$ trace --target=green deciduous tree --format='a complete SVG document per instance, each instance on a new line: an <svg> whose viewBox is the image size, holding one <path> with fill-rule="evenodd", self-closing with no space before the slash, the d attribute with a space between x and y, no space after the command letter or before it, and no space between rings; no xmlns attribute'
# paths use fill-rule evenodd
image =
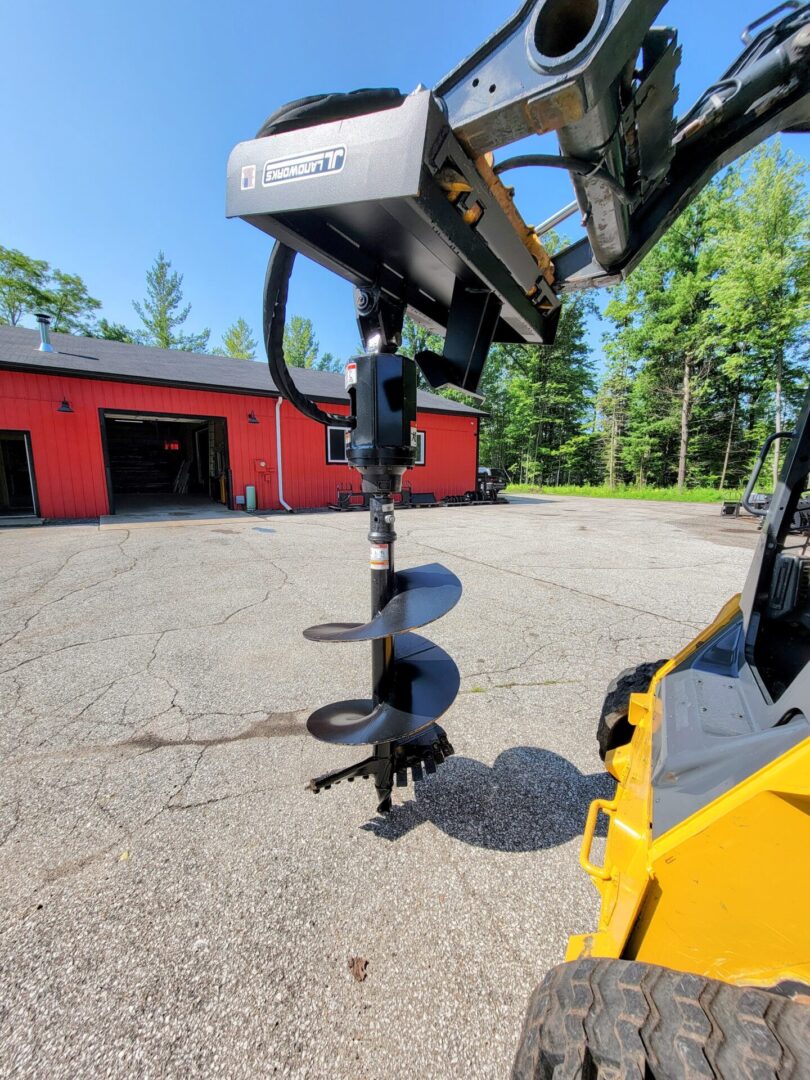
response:
<svg viewBox="0 0 810 1080"><path fill-rule="evenodd" d="M504 435L507 445L508 468L513 478L521 482L547 484L590 482L598 453L598 438L593 429L594 370L587 339L586 319L593 306L592 297L582 294L565 297L554 345L549 346L499 347L506 361L501 376L506 388L501 407L506 415Z"/></svg>
<svg viewBox="0 0 810 1080"><path fill-rule="evenodd" d="M807 167L775 144L761 148L717 180L686 211L614 297L605 312L615 328L606 346L608 368L597 400L608 482L741 486L759 444L769 431L781 428L798 407L807 385L807 336L810 289L810 211L806 190Z"/></svg>
<svg viewBox="0 0 810 1080"><path fill-rule="evenodd" d="M101 308L101 302L90 295L81 276L54 270L48 283L46 308L52 316L52 327L54 331L61 332L87 334L92 332L95 312Z"/></svg>
<svg viewBox="0 0 810 1080"><path fill-rule="evenodd" d="M116 341L130 344L135 342L135 336L126 326L120 323L110 322L105 318L101 318L96 325L92 328L89 336L107 340Z"/></svg>
<svg viewBox="0 0 810 1080"><path fill-rule="evenodd" d="M250 327L243 318L239 317L226 331L223 337L222 346L226 355L236 358L253 360L256 356L257 342L253 337Z"/></svg>
<svg viewBox="0 0 810 1080"><path fill-rule="evenodd" d="M24 315L43 310L52 316L52 328L58 332L87 333L91 331L95 313L101 306L99 301L91 296L82 278L56 269L52 271L48 262L31 258L18 250L0 247L0 322L16 325Z"/></svg>
<svg viewBox="0 0 810 1080"><path fill-rule="evenodd" d="M623 475L622 452L623 438L626 428L633 382L631 365L622 348L614 340L608 339L605 343L606 369L595 400L596 416L594 426L599 438L604 478L609 487L615 487Z"/></svg>
<svg viewBox="0 0 810 1080"><path fill-rule="evenodd" d="M722 475L734 468L735 457L747 461L753 449L749 439L741 455L734 453L740 441L745 439L745 418L741 413L748 405L748 421L766 421L768 427L779 432L800 404L807 385L807 329L810 316L810 206L804 181L808 167L776 143L756 150L747 163L731 171L725 182L726 199L723 208L722 227L717 244L717 258L722 270L712 287L723 373L728 401L724 427L727 431ZM774 484L779 459L774 455Z"/></svg>
<svg viewBox="0 0 810 1080"><path fill-rule="evenodd" d="M637 480L658 473L657 463L664 465L664 476L655 476L658 483L676 482L680 488L686 484L690 435L695 400L711 371L714 355L711 346L711 282L715 266L713 245L709 241L718 189L710 187L683 213L630 278L623 292L610 302L605 315L616 325L611 349L636 370L628 407L624 461Z"/></svg>
<svg viewBox="0 0 810 1080"><path fill-rule="evenodd" d="M0 322L15 326L25 314L46 306L49 265L46 261L33 259L18 250L0 247Z"/></svg>
<svg viewBox="0 0 810 1080"><path fill-rule="evenodd" d="M403 325L402 342L399 352L414 359L420 351L431 351L441 354L444 346L444 340L440 335L415 321L410 315L406 315Z"/></svg>
<svg viewBox="0 0 810 1080"><path fill-rule="evenodd" d="M202 352L206 349L210 333L208 329L196 334L184 333L180 330L191 310L191 304L183 305L182 276L171 269L172 264L160 250L152 267L147 272L147 293L142 303L137 301L133 302L133 306L143 325L136 335L141 343L168 349L179 349L194 352Z"/></svg>
<svg viewBox="0 0 810 1080"><path fill-rule="evenodd" d="M312 321L308 318L298 315L292 315L285 324L283 343L284 354L287 365L304 368L313 368L318 357L319 344L315 334Z"/></svg>
<svg viewBox="0 0 810 1080"><path fill-rule="evenodd" d="M402 354L414 359L419 352L430 351L441 355L444 347L444 340L442 336L415 321L410 315L406 315L403 323L402 340L398 351ZM466 395L462 396L452 391L434 390L423 376L421 370L417 369L417 384L419 389L452 398L457 397L461 400L467 400Z"/></svg>
<svg viewBox="0 0 810 1080"><path fill-rule="evenodd" d="M479 460L482 465L504 469L511 473L514 466L511 441L507 434L509 419L509 386L514 366L522 350L522 346L496 344L491 347L483 370L479 391L484 396L480 406L486 414L481 423L479 440Z"/></svg>

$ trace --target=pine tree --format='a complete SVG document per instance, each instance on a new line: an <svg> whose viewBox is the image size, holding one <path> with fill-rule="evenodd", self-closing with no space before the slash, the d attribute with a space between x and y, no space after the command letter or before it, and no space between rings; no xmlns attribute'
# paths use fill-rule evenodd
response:
<svg viewBox="0 0 810 1080"><path fill-rule="evenodd" d="M240 317L226 330L221 344L226 355L235 358L253 360L256 356L257 343L252 334L251 329L244 318Z"/></svg>
<svg viewBox="0 0 810 1080"><path fill-rule="evenodd" d="M204 352L211 332L207 329L197 334L181 333L180 329L185 322L191 310L191 304L183 305L182 276L171 269L172 264L160 250L152 267L147 273L147 294L143 302L133 302L133 307L143 323L143 329L138 332L138 340L142 343L166 349L179 349L192 352Z"/></svg>
<svg viewBox="0 0 810 1080"><path fill-rule="evenodd" d="M284 329L283 344L284 355L286 362L289 366L305 368L313 368L318 357L319 344L316 338L312 321L308 318L298 315L293 315L287 321Z"/></svg>

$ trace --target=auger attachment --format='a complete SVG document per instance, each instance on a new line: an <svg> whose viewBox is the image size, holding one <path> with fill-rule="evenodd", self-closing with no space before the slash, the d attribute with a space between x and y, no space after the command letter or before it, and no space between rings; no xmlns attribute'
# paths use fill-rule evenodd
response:
<svg viewBox="0 0 810 1080"><path fill-rule="evenodd" d="M450 706L457 695L460 678L455 663L443 650L412 631L441 617L458 602L462 589L457 577L438 563L395 572L394 494L402 490L402 474L414 465L416 452L416 362L395 352L401 338L406 303L377 286L354 289L358 327L367 352L346 365L345 375L351 415L327 413L300 391L284 360L283 347L287 292L296 252L277 240L269 259L264 288L264 337L270 373L277 390L305 416L325 425L346 427L347 462L361 473L363 492L369 494L370 530L371 617L366 623L331 623L309 628L304 635L317 642L371 642L371 696L325 705L308 717L309 732L322 741L344 745L371 745L372 754L354 765L315 778L306 786L316 793L342 782L374 778L378 812L389 812L393 785L405 786L409 769L414 781L433 771L454 751L437 720Z"/></svg>
<svg viewBox="0 0 810 1080"><path fill-rule="evenodd" d="M405 786L409 769L415 781L434 770L454 751L437 720L450 706L458 693L460 677L455 663L442 649L412 631L444 616L459 600L462 590L458 577L437 563L396 572L394 562L396 535L393 493L401 489L402 473L413 464L416 414L416 370L412 359L384 352L358 357L347 366L347 385L352 405L352 425L347 451L348 462L362 473L363 490L370 493L370 533L371 618L366 623L329 623L306 629L303 636L318 642L370 642L372 657L371 696L325 705L311 714L306 725L311 734L322 741L344 745L372 745L371 755L354 765L312 779L307 787L314 793L360 777L374 779L379 813L390 811L392 785Z"/></svg>

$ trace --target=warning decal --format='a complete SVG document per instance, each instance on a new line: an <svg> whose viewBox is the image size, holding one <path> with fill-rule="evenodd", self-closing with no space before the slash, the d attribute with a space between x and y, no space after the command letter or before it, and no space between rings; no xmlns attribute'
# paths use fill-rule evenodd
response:
<svg viewBox="0 0 810 1080"><path fill-rule="evenodd" d="M373 570L387 570L389 567L389 545L385 544L370 546L370 568Z"/></svg>

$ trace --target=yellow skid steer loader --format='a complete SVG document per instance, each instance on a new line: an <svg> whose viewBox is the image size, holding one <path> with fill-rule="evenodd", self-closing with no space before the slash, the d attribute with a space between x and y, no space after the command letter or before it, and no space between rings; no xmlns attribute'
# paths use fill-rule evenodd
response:
<svg viewBox="0 0 810 1080"><path fill-rule="evenodd" d="M666 1078L810 1077L810 606L810 531L799 510L810 472L810 395L788 449L780 483L774 492L743 592L727 603L712 624L671 660L623 672L609 687L597 734L601 757L617 784L614 798L592 802L587 817L579 860L601 895L601 912L597 931L570 939L566 962L551 971L532 996L514 1069L515 1078L611 1077ZM598 815L607 815L609 826L601 863L591 855ZM749 496L763 459L762 454L748 487Z"/></svg>

